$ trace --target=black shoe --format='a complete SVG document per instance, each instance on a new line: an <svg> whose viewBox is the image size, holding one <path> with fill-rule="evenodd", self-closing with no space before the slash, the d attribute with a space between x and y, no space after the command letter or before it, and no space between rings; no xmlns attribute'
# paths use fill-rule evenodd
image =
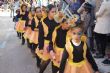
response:
<svg viewBox="0 0 110 73"><path fill-rule="evenodd" d="M21 37L18 38L21 39Z"/></svg>
<svg viewBox="0 0 110 73"><path fill-rule="evenodd" d="M26 43L22 42L21 45L24 45Z"/></svg>
<svg viewBox="0 0 110 73"><path fill-rule="evenodd" d="M31 50L32 56L33 58L37 58L36 57L35 51Z"/></svg>
<svg viewBox="0 0 110 73"><path fill-rule="evenodd" d="M40 63L36 63L37 67L40 68Z"/></svg>
<svg viewBox="0 0 110 73"><path fill-rule="evenodd" d="M101 54L97 54L93 57L96 58L104 58L104 55Z"/></svg>
<svg viewBox="0 0 110 73"><path fill-rule="evenodd" d="M102 63L105 65L110 65L110 60L109 59L105 59Z"/></svg>
<svg viewBox="0 0 110 73"><path fill-rule="evenodd" d="M27 42L27 47L30 48L30 46Z"/></svg>
<svg viewBox="0 0 110 73"><path fill-rule="evenodd" d="M41 64L41 59L36 55L36 64L39 69Z"/></svg>

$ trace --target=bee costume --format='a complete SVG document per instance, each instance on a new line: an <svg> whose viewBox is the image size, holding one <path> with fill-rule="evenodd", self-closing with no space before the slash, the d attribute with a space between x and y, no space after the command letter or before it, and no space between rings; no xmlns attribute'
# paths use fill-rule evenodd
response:
<svg viewBox="0 0 110 73"><path fill-rule="evenodd" d="M22 8L23 4L25 7L25 3L24 5L23 3L20 9L20 11L19 18L20 16L18 23L16 27L16 31L21 32L19 33L24 33L25 29L24 31L26 21L28 17L28 12L27 11L23 12L21 8Z"/></svg>
<svg viewBox="0 0 110 73"><path fill-rule="evenodd" d="M80 45L76 46L72 41L71 39L70 41L66 43L66 48L63 53L62 61L61 62L60 69L59 73L94 73L94 71L98 71L98 68L89 50L85 42L86 41L81 40L81 41Z"/></svg>

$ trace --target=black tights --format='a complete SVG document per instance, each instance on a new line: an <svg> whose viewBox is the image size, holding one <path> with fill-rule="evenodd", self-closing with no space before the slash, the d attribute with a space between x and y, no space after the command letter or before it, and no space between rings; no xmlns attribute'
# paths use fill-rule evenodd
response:
<svg viewBox="0 0 110 73"><path fill-rule="evenodd" d="M21 33L19 32L17 32L17 36L21 39Z"/></svg>
<svg viewBox="0 0 110 73"><path fill-rule="evenodd" d="M44 73L44 72L46 68L50 62L50 60L46 60L48 61L41 61L40 69L39 73Z"/></svg>
<svg viewBox="0 0 110 73"><path fill-rule="evenodd" d="M37 66L39 69L41 62L41 60L37 55L36 53L36 60Z"/></svg>
<svg viewBox="0 0 110 73"><path fill-rule="evenodd" d="M26 44L25 43L25 39L23 35L25 34L23 33L21 33L22 41L22 45Z"/></svg>
<svg viewBox="0 0 110 73"><path fill-rule="evenodd" d="M46 60L48 61L42 61L40 66L40 70L39 73L44 73L44 72L46 68L50 62L50 60ZM52 73L57 73L59 69L58 67L57 69L57 67L53 65L53 62L52 65Z"/></svg>
<svg viewBox="0 0 110 73"><path fill-rule="evenodd" d="M52 65L52 73L57 73L59 70L59 68L53 65L53 62Z"/></svg>
<svg viewBox="0 0 110 73"><path fill-rule="evenodd" d="M36 44L32 43L32 49L35 53L36 47L37 49L38 44Z"/></svg>
<svg viewBox="0 0 110 73"><path fill-rule="evenodd" d="M30 48L30 43L28 38L27 41L27 47Z"/></svg>
<svg viewBox="0 0 110 73"><path fill-rule="evenodd" d="M30 49L33 54L35 54L35 51L38 45L39 44L29 43Z"/></svg>

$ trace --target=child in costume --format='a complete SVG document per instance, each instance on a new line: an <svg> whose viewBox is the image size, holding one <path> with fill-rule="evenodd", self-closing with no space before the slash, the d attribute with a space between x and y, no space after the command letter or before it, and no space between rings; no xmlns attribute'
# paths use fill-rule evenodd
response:
<svg viewBox="0 0 110 73"><path fill-rule="evenodd" d="M26 28L24 35L25 40L27 40L27 45L30 49L31 47L31 42L30 44L29 40L31 36L30 34L32 33L32 29L31 28L32 24L32 20L33 20L35 13L34 15L33 11L30 11L28 16L28 20L27 18L25 25L25 30Z"/></svg>
<svg viewBox="0 0 110 73"><path fill-rule="evenodd" d="M31 36L29 40L31 44L31 50L33 54L37 61L37 67L41 66L40 65L40 61L39 57L35 54L35 49L37 48L39 41L39 34L43 34L38 32L40 31L38 30L41 30L41 27L39 27L43 24L41 22L42 18L42 14L41 9L40 7L36 7L35 10L35 15L33 19L32 18L32 22L31 25L32 23L31 29L32 27L32 31Z"/></svg>
<svg viewBox="0 0 110 73"><path fill-rule="evenodd" d="M96 72L94 73L99 73L99 71L97 65L94 60L89 50L89 48L88 48L85 40L81 39L83 34L83 28L81 26L82 24L81 23L77 23L76 26L72 27L71 26L70 32L71 30L70 34L71 33L70 37L71 35L70 41L69 39L66 43L64 53L63 51L62 61L61 61L59 73L92 73Z"/></svg>
<svg viewBox="0 0 110 73"><path fill-rule="evenodd" d="M25 40L23 36L25 31L25 24L28 17L27 6L24 4L22 4L21 7L19 16L20 18L17 24L16 30L18 31L16 32L19 32L22 38L22 45L26 44L25 43Z"/></svg>
<svg viewBox="0 0 110 73"><path fill-rule="evenodd" d="M15 26L14 28L15 30L20 17L19 18L20 14L19 16L20 13L20 10L18 8L16 11L16 15L13 20L15 22ZM16 31L17 33L17 37L19 37L20 39L20 35L18 31Z"/></svg>
<svg viewBox="0 0 110 73"><path fill-rule="evenodd" d="M39 46L37 50L36 48L37 52L36 51L37 54L42 60L40 68L40 72L38 73L43 73L45 70L50 61L50 52L53 52L53 50L54 49L50 48L50 45L52 41L52 34L56 26L57 27L59 24L55 22L54 18L55 12L55 6L51 4L47 6L47 17L42 20L42 27L43 29L38 31L42 32L41 31L43 32L41 33L45 33L43 35L39 34L41 35L40 38L43 39L38 42L40 43ZM42 51L42 54L39 55L39 52ZM42 43L44 45L40 46Z"/></svg>
<svg viewBox="0 0 110 73"><path fill-rule="evenodd" d="M47 13L46 8L45 6L42 6L42 14L43 18L46 18L47 17Z"/></svg>
<svg viewBox="0 0 110 73"><path fill-rule="evenodd" d="M56 27L53 33L52 40L54 50L54 54L51 59L52 59L52 73L57 73L59 69L60 64L62 57L62 56L66 42L67 34L69 27L68 20L64 18L63 20L58 27Z"/></svg>

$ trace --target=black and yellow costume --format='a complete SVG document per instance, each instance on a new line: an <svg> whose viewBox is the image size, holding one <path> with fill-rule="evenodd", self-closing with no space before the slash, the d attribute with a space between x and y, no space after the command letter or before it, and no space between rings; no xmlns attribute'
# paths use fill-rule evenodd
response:
<svg viewBox="0 0 110 73"><path fill-rule="evenodd" d="M39 73L43 73L48 64L49 64L50 60L50 51L53 50L52 45L52 35L54 30L59 24L54 21L54 18L53 20L49 20L49 19L47 16L46 18L42 20L42 26L40 26L39 33L40 31L39 38L39 46L37 50L36 51L37 55L43 60L41 64L40 71ZM44 51L39 51L42 50Z"/></svg>
<svg viewBox="0 0 110 73"><path fill-rule="evenodd" d="M82 43L78 46L75 46L72 41L70 41L66 43L66 48L63 53L62 61L61 62L60 69L59 73L94 73L94 71L98 71L98 68L89 50L85 42L83 41L80 42Z"/></svg>
<svg viewBox="0 0 110 73"><path fill-rule="evenodd" d="M25 12L22 13L22 11L19 15L19 19L18 24L16 28L17 31L21 33L24 33L24 29L26 21L28 17L28 12L27 11Z"/></svg>
<svg viewBox="0 0 110 73"><path fill-rule="evenodd" d="M29 34L30 35L32 30L31 29L32 24L31 23L33 18L31 12L30 12L26 21L25 26L26 28L24 36L25 39L29 39L30 38Z"/></svg>
<svg viewBox="0 0 110 73"><path fill-rule="evenodd" d="M25 31L25 27L26 21L28 18L28 14L29 14L26 10L24 13L21 9L19 16L19 20L16 27L16 31L20 33L22 38L22 44L26 43L25 42L25 40L23 36Z"/></svg>
<svg viewBox="0 0 110 73"><path fill-rule="evenodd" d="M31 35L29 41L30 42L32 46L31 45L32 48L31 49L33 52L34 54L35 52L36 47L37 49L38 42L39 30L38 26L42 23L40 23L40 19L38 19L35 15L34 18L32 20L31 25L32 23L31 28L32 30Z"/></svg>
<svg viewBox="0 0 110 73"><path fill-rule="evenodd" d="M59 68L61 62L62 56L66 42L67 34L68 30L66 29L64 29L63 31L62 26L58 26L58 28L57 26L55 30L54 30L52 38L54 51L55 53L55 60L52 60L53 64L52 69L53 73L58 73L56 72L60 69Z"/></svg>
<svg viewBox="0 0 110 73"><path fill-rule="evenodd" d="M29 40L31 36L30 34L32 33L32 28L31 30L32 23L32 19L33 19L31 11L28 15L28 17L25 24L25 29L26 27L25 31L24 35L23 35L25 39L26 41L27 39L27 45L30 49L31 48L31 44L30 44Z"/></svg>
<svg viewBox="0 0 110 73"><path fill-rule="evenodd" d="M54 21L54 18L53 20L49 20L49 19L47 16L42 22L42 28L38 30L42 32L40 35L42 35L40 37L41 41L39 41L39 47L41 48L38 49L41 50L43 49L42 55L38 53L37 53L42 60L46 61L50 59L50 55L49 52L54 49L51 47L49 47L52 42L52 34L56 26L57 27L59 24ZM41 44L42 46L40 47L40 46ZM43 43L41 43L41 42L42 42Z"/></svg>
<svg viewBox="0 0 110 73"><path fill-rule="evenodd" d="M44 30L42 28L42 18L37 18L39 17L35 16L32 21L32 26L31 27L32 31L31 36L29 40L31 44L32 49L31 50L33 51L31 52L35 54L35 50L36 50L39 43L40 42L42 44L41 41L43 40L39 37L44 36L42 34L44 33L40 31ZM38 68L40 66L40 62L41 62L40 58L36 55L37 65ZM39 46L43 46L44 45L39 45Z"/></svg>

